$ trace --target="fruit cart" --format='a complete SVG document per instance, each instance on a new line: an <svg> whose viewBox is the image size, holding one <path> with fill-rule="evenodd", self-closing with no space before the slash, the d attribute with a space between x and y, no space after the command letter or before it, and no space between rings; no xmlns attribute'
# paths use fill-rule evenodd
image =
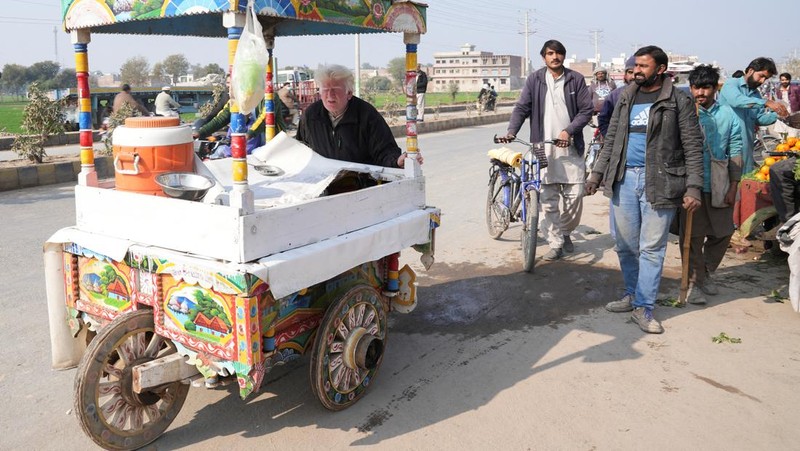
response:
<svg viewBox="0 0 800 451"><path fill-rule="evenodd" d="M309 353L311 389L326 408L338 411L358 401L372 384L382 360L387 338L387 316L390 311L410 312L416 304L414 273L408 266L399 269L399 251L413 246L427 269L433 261L434 234L441 212L425 203L425 180L416 159L410 157L402 170L325 159L285 135L274 133L272 67L267 67L265 97L268 145L246 156L244 120L232 104L232 158L213 162L162 157L192 153L189 127L169 122L169 118L142 118L120 126L114 136L116 179L98 181L92 148L87 55L91 34L147 34L228 37L232 63L248 5L238 0L172 0L168 2L107 2L103 0L62 0L63 23L74 43L80 103L81 171L75 191L77 225L57 231L45 244L44 253L53 368L77 368L74 405L81 427L94 442L108 449L135 449L154 441L165 431L180 410L193 380L204 380L211 386L222 377L236 381L242 399L258 390L270 368ZM415 91L416 47L425 29L425 5L411 1L366 0L355 2L292 0L255 0L252 5L262 26L271 56L275 36L388 32L403 33L406 55L407 153L417 153ZM355 190L331 190L340 180L350 178L369 181Z"/></svg>

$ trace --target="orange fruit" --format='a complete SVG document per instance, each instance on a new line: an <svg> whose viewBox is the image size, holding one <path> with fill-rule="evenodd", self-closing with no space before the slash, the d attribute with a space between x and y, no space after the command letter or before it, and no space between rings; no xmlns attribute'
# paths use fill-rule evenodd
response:
<svg viewBox="0 0 800 451"><path fill-rule="evenodd" d="M776 146L776 151L781 152L788 151L790 147L790 146L785 143L781 143Z"/></svg>
<svg viewBox="0 0 800 451"><path fill-rule="evenodd" d="M765 157L764 164L766 166L770 166L774 164L778 159L774 157L767 157L766 159Z"/></svg>
<svg viewBox="0 0 800 451"><path fill-rule="evenodd" d="M795 151L800 150L800 141L799 141L790 149Z"/></svg>
<svg viewBox="0 0 800 451"><path fill-rule="evenodd" d="M798 138L794 137L791 137L786 140L786 144L791 147L795 146L798 142L799 141Z"/></svg>
<svg viewBox="0 0 800 451"><path fill-rule="evenodd" d="M755 174L755 176L756 180L761 181L765 181L767 180L767 176L760 172L759 172Z"/></svg>
<svg viewBox="0 0 800 451"><path fill-rule="evenodd" d="M769 166L765 164L766 165L761 166L759 170L759 173L765 175L765 176L769 174Z"/></svg>

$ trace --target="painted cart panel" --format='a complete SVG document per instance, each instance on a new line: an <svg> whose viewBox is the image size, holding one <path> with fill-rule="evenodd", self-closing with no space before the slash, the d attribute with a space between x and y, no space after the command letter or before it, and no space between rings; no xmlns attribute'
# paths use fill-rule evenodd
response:
<svg viewBox="0 0 800 451"><path fill-rule="evenodd" d="M142 34L226 37L226 30L220 26L220 15L226 12L245 13L247 6L247 1L225 0L62 0L62 20L66 31L89 28L96 33ZM426 4L408 1L370 0L351 0L346 2L331 0L254 0L255 9L264 22L274 27L275 35L286 36L332 34L395 32L426 33L425 16Z"/></svg>

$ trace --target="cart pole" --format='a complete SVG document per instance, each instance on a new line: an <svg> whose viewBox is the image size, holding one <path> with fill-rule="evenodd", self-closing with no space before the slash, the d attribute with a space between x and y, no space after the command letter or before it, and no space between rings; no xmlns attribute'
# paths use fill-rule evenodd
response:
<svg viewBox="0 0 800 451"><path fill-rule="evenodd" d="M689 210L687 213L687 218L684 233L685 234L683 242L682 263L682 271L680 292L679 301L679 305L686 305L689 281L689 272L690 248L692 231L693 215L693 210Z"/></svg>
<svg viewBox="0 0 800 451"><path fill-rule="evenodd" d="M418 146L417 125L416 71L417 65L417 47L420 41L420 33L404 33L404 42L406 45L406 71L404 83L404 91L407 99L406 118L406 132L407 136L406 141L406 150L408 157L405 161L405 173L406 177L414 178L422 175L421 168L417 161L419 150Z"/></svg>
<svg viewBox="0 0 800 451"><path fill-rule="evenodd" d="M93 138L91 105L89 85L88 50L88 44L90 40L90 33L88 29L71 30L71 40L73 44L78 92L79 112L79 135L80 149L81 171L78 175L78 183L83 186L98 186L98 177L95 167L93 144Z"/></svg>

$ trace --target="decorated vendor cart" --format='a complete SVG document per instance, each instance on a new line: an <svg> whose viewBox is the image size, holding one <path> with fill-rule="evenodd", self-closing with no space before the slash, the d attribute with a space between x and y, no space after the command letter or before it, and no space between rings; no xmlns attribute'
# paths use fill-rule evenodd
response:
<svg viewBox="0 0 800 451"><path fill-rule="evenodd" d="M275 36L392 32L403 33L406 57L407 130L406 149L410 156L417 154L415 91L416 47L425 29L425 5L410 1L365 0L345 2L310 0L201 0L128 1L62 0L63 25L73 40L80 101L81 171L75 191L77 224L53 234L44 250L53 368L77 367L74 408L82 428L98 444L109 449L134 449L154 441L166 430L184 403L192 380L235 379L242 399L258 390L271 367L310 353L310 386L325 407L336 411L354 404L372 384L382 360L387 337L387 316L390 311L410 312L416 304L414 273L408 266L398 268L399 251L414 246L426 268L433 262L434 231L439 222L440 211L425 204L425 181L416 159L410 157L402 170L325 159L274 128L272 68L267 66L265 97L268 145L246 156L244 120L232 102L232 158L205 163L193 156L189 128L167 118L137 118L118 128L114 136L116 180L98 180L94 167L88 80L90 39L97 34L142 34L227 37L232 64L249 5L255 8L271 57ZM208 187L192 186L193 177L208 181Z"/></svg>

